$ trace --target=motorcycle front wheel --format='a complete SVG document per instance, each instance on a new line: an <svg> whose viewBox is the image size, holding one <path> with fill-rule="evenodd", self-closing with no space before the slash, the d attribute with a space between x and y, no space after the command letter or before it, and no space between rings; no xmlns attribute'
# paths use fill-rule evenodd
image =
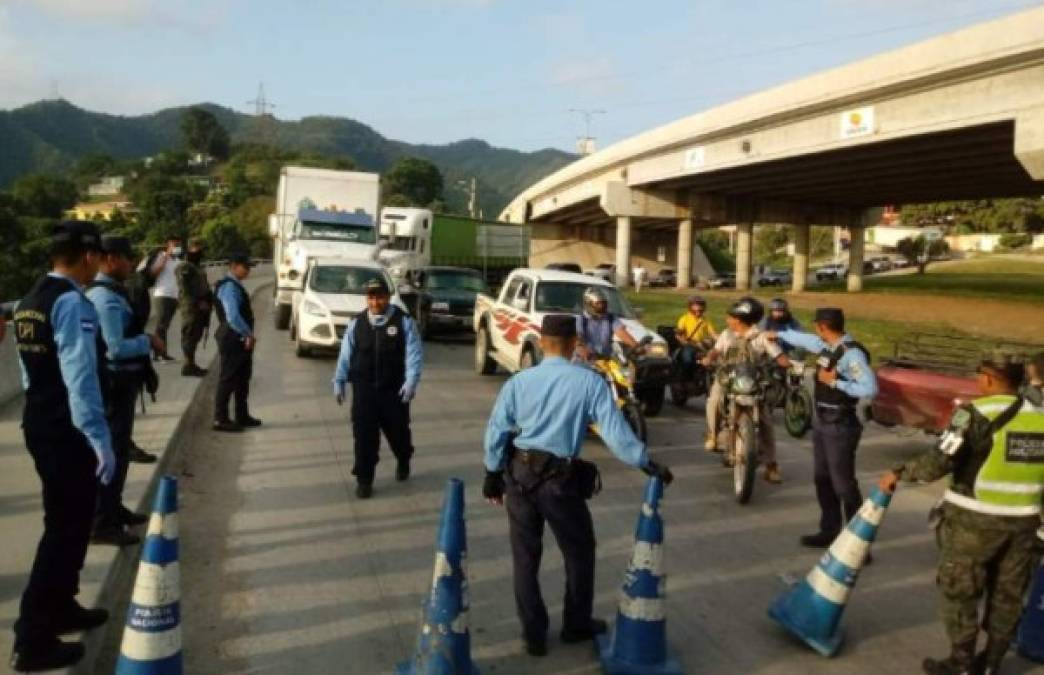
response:
<svg viewBox="0 0 1044 675"><path fill-rule="evenodd" d="M680 382L672 382L669 386L672 404L679 408L683 408L686 404L688 398L688 394L685 385Z"/></svg>
<svg viewBox="0 0 1044 675"><path fill-rule="evenodd" d="M632 430L641 441L647 442L647 433L646 422L640 408L640 404L630 401L622 407L622 412Z"/></svg>
<svg viewBox="0 0 1044 675"><path fill-rule="evenodd" d="M744 413L739 416L732 440L734 444L735 461L733 469L734 475L734 489L737 502L741 504L747 504L751 498L756 477L756 471L758 463L758 455L756 433L753 418L748 414Z"/></svg>
<svg viewBox="0 0 1044 675"><path fill-rule="evenodd" d="M812 424L813 404L811 394L804 388L799 388L788 393L784 406L784 422L787 432L794 438L802 439Z"/></svg>

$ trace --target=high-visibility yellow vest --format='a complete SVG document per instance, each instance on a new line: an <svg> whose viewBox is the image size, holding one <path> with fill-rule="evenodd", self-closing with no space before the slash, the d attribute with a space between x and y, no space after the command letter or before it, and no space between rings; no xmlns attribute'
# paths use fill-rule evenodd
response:
<svg viewBox="0 0 1044 675"><path fill-rule="evenodd" d="M1040 514L1044 495L1044 410L1025 401L1017 414L1006 424L993 433L991 451L976 475L973 498L948 489L945 497L947 501L969 510L990 515L1022 517ZM1012 395L998 395L980 398L973 402L975 409L986 418L993 421L1007 410L1016 400Z"/></svg>

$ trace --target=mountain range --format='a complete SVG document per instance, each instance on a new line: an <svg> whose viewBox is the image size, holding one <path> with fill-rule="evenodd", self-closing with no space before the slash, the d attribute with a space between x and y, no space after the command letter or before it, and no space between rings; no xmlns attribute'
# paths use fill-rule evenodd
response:
<svg viewBox="0 0 1044 675"><path fill-rule="evenodd" d="M444 175L448 203L463 204L463 192L455 186L459 179L478 178L478 205L486 217L496 217L510 199L537 180L577 159L574 155L555 149L526 152L494 147L479 139L469 139L443 145L415 145L387 138L362 122L343 117L313 116L294 121L248 115L208 102L199 106L211 112L228 131L233 142L262 141L287 149L351 157L361 170L384 172L399 158L409 156L423 157L438 166ZM181 145L179 122L187 107L167 108L148 115L120 116L84 110L64 100L58 99L38 102L0 113L0 189L27 173L63 173L71 169L78 159L92 154L106 154L118 158L143 158Z"/></svg>

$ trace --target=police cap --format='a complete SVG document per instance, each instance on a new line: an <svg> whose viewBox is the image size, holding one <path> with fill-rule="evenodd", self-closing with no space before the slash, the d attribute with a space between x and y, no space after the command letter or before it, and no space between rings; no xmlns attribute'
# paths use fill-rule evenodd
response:
<svg viewBox="0 0 1044 675"><path fill-rule="evenodd" d="M52 231L52 245L74 247L78 250L99 251L101 246L101 238L99 230L96 224L90 221L65 220L55 225Z"/></svg>
<svg viewBox="0 0 1044 675"><path fill-rule="evenodd" d="M369 280L365 285L366 295L390 295L390 289L385 280L379 277L376 277Z"/></svg>
<svg viewBox="0 0 1044 675"><path fill-rule="evenodd" d="M254 266L249 255L244 252L235 252L230 254L228 260L230 265L239 264L249 267L253 267Z"/></svg>
<svg viewBox="0 0 1044 675"><path fill-rule="evenodd" d="M101 251L107 254L122 255L129 259L133 257L133 249L128 238L120 235L106 234L101 237Z"/></svg>
<svg viewBox="0 0 1044 675"><path fill-rule="evenodd" d="M839 329L843 329L845 319L843 310L839 308L828 307L816 308L813 321L816 323L825 323L832 327L836 327Z"/></svg>
<svg viewBox="0 0 1044 675"><path fill-rule="evenodd" d="M541 330L542 336L568 339L576 336L576 319L573 315L563 314L549 314L544 316L542 320Z"/></svg>

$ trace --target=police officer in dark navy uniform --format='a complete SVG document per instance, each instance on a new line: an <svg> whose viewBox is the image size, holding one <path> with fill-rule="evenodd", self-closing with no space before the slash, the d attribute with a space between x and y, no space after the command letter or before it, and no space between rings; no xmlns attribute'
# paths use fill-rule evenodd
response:
<svg viewBox="0 0 1044 675"><path fill-rule="evenodd" d="M91 543L123 546L137 544L141 538L125 530L127 526L142 525L147 519L145 515L132 512L123 505L122 496L129 465L136 405L146 371L152 366L148 358L151 351L164 352L166 348L159 338L144 334L144 323L138 320L130 304L127 291L123 284L133 268L133 250L127 237L105 234L101 240L102 254L99 273L87 289L86 294L98 313L101 336L105 348L104 371L106 413L117 463L114 481L100 489L97 517Z"/></svg>
<svg viewBox="0 0 1044 675"><path fill-rule="evenodd" d="M261 421L250 415L248 403L249 385L252 374L253 350L256 343L254 332L254 318L249 296L242 283L249 275L253 264L247 254L237 253L229 257L229 273L215 285L216 302L215 309L220 323L216 333L220 358L220 374L215 399L214 430L226 432L242 432L244 428L261 426ZM229 402L234 399L235 420L229 417Z"/></svg>
<svg viewBox="0 0 1044 675"><path fill-rule="evenodd" d="M339 404L345 400L347 382L352 384L351 418L355 444L353 473L357 480L356 495L362 499L370 498L378 457L380 436L383 432L397 461L396 480L405 482L410 474L410 461L414 451L410 426L409 404L415 394L421 375L423 356L422 340L414 322L402 309L390 304L390 288L383 278L377 277L367 283L367 312L347 324L333 380L334 394Z"/></svg>
<svg viewBox="0 0 1044 675"><path fill-rule="evenodd" d="M488 423L485 439L485 480L482 494L492 504L507 504L514 571L514 594L527 654L545 656L549 619L539 586L539 570L545 521L549 524L565 560L567 582L561 639L569 644L585 641L606 631L606 622L592 617L595 562L595 539L592 519L586 501L600 489L597 467L578 458L589 423L596 423L607 446L622 461L670 483L673 477L668 469L650 461L645 444L637 438L622 415L602 377L590 369L570 362L577 345L577 321L573 315L545 315L540 343L544 356L539 365L514 375L501 390Z"/></svg>
<svg viewBox="0 0 1044 675"><path fill-rule="evenodd" d="M821 308L816 310L814 317L815 335L789 329L769 334L794 347L818 354L814 394L816 409L813 421L814 471L815 488L821 511L819 532L801 537L802 545L815 548L825 548L832 543L845 523L853 517L862 505L862 496L855 474L855 456L863 429L855 409L860 398L872 398L877 392L876 378L869 364L869 351L845 332L845 323L843 311L837 308Z"/></svg>
<svg viewBox="0 0 1044 675"><path fill-rule="evenodd" d="M96 312L83 293L83 286L93 280L98 270L100 237L96 226L91 222L68 221L55 226L51 247L52 272L38 280L16 309L13 322L25 396L23 427L25 442L41 480L43 492L44 530L21 602L11 666L19 673L66 667L81 660L85 651L81 643L58 640L60 634L92 629L104 624L109 614L103 609L84 609L76 600L80 573L88 546L99 480L103 485L111 482L116 466L109 429L105 419L98 372L98 322Z"/></svg>

